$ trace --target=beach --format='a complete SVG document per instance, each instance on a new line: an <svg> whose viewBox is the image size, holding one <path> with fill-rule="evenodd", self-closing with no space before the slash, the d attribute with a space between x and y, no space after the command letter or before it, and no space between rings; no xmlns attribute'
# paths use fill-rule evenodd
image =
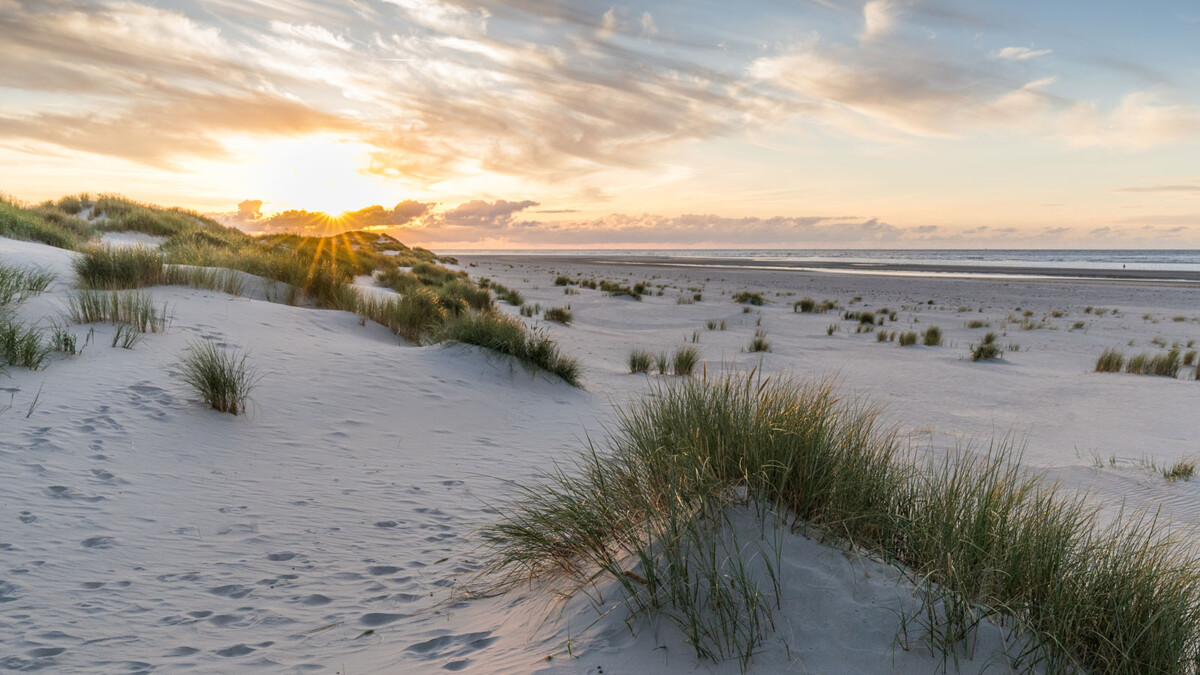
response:
<svg viewBox="0 0 1200 675"><path fill-rule="evenodd" d="M728 261L461 255L457 267L521 292L527 307L570 307L570 324L543 320L502 302L498 310L520 318L582 362L581 389L524 367L506 356L459 344L415 346L349 312L314 309L184 287L154 287L154 298L170 306L170 326L132 349L111 348L112 326L97 325L82 355L57 358L42 371L10 369L0 383L4 458L0 500L9 516L1 532L2 667L53 672L412 672L545 673L740 672L737 663L700 661L672 627L639 620L627 627L619 608L601 616L586 595L556 596L553 581L526 584L491 597L480 575L487 553L477 535L515 489L555 463L566 466L615 425L615 412L678 377L628 373L631 349L659 352L694 345L702 360L693 377L754 370L762 377L834 381L842 397L882 409L882 419L920 452L983 451L1006 442L1021 452L1025 466L1072 489L1086 490L1112 514L1118 506L1155 508L1184 527L1200 524L1200 482L1165 480L1160 470L1198 455L1200 385L1186 366L1176 378L1093 372L1101 352L1187 352L1200 334L1194 287L1177 279L1051 279L1046 270L973 270L971 278L785 270ZM913 588L892 566L788 531L784 596L774 633L754 659L751 672L934 672L940 662L927 649L898 647L897 613L917 606ZM205 408L179 379L179 354L196 337L246 351L259 376L247 414L234 417ZM54 271L57 280L18 310L31 320L57 316L71 290L70 251L0 238L0 259ZM959 672L993 670L1012 646L999 629L988 628ZM933 325L943 332L942 345L901 347L878 332L923 332ZM647 286L639 300L578 286L588 279ZM973 362L970 350L991 331L1003 357ZM805 297L838 305L821 313L795 311ZM886 318L867 330L846 311ZM762 305L733 301L741 291L761 295ZM758 330L770 351L746 351ZM957 269L876 271L960 273Z"/></svg>

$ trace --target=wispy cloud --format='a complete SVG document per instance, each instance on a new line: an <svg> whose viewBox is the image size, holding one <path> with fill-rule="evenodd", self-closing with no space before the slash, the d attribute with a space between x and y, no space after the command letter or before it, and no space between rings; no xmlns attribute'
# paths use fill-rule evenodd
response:
<svg viewBox="0 0 1200 675"><path fill-rule="evenodd" d="M1155 90L1130 93L1123 97L1117 105L1107 112L1096 102L1082 101L1075 104L1057 120L1058 135L1074 147L1105 147L1118 149L1143 150L1167 143L1185 141L1200 142L1200 106L1165 102L1165 93Z"/></svg>
<svg viewBox="0 0 1200 675"><path fill-rule="evenodd" d="M1022 61L1032 59L1052 53L1052 50L1048 49L1035 50L1025 47L1005 47L993 53L993 57L1001 60L1018 61Z"/></svg>
<svg viewBox="0 0 1200 675"><path fill-rule="evenodd" d="M1122 193L1169 193L1192 194L1200 194L1200 184L1162 184L1158 185L1135 186L1116 188L1111 192Z"/></svg>

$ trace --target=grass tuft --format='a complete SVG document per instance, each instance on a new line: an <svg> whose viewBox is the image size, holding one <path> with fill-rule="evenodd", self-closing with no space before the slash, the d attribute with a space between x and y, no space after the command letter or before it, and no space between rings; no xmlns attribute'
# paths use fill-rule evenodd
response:
<svg viewBox="0 0 1200 675"><path fill-rule="evenodd" d="M635 349L630 352L627 358L627 362L630 374L645 373L649 373L653 365L654 355L645 350Z"/></svg>
<svg viewBox="0 0 1200 675"><path fill-rule="evenodd" d="M765 302L761 293L755 292L743 291L735 294L733 297L734 302L758 306L762 306Z"/></svg>
<svg viewBox="0 0 1200 675"><path fill-rule="evenodd" d="M1094 372L1121 372L1125 363L1125 356L1117 349L1110 348L1104 350L1097 361Z"/></svg>
<svg viewBox="0 0 1200 675"><path fill-rule="evenodd" d="M747 352L768 352L772 351L771 344L767 338L767 332L761 329L756 329L752 339L747 348Z"/></svg>
<svg viewBox="0 0 1200 675"><path fill-rule="evenodd" d="M1049 673L1076 670L1110 673L1188 672L1200 657L1200 571L1195 550L1170 526L1151 513L1120 514L1109 521L1081 495L1070 495L1022 471L1018 456L1003 444L981 455L960 450L927 462L902 451L895 434L879 429L877 412L840 397L830 383L801 384L793 381L729 375L717 379L691 378L666 385L622 411L607 444L581 453L573 470L555 468L526 486L483 533L491 551L490 567L511 584L535 576L564 573L583 587L603 577L615 583L631 616L656 615L676 625L701 659L736 658L744 671L772 628L771 607L779 601L780 582L769 556L731 540L730 511L747 504L764 521L774 514L786 523L800 523L902 565L925 589L934 589L951 610L930 615L931 641L957 657L958 644L968 650L980 616L993 615L1034 639L1026 659L1040 662ZM746 570L765 558L767 573L756 578Z"/></svg>
<svg viewBox="0 0 1200 675"><path fill-rule="evenodd" d="M573 320L573 314L568 307L553 307L545 310L542 317L548 321L553 321L564 324L570 324Z"/></svg>
<svg viewBox="0 0 1200 675"><path fill-rule="evenodd" d="M169 319L167 307L165 303L160 307L156 305L153 297L149 292L133 291L103 291L81 290L68 297L67 314L74 323L99 323L128 324L140 332L164 332Z"/></svg>
<svg viewBox="0 0 1200 675"><path fill-rule="evenodd" d="M0 372L7 366L15 366L37 371L45 366L54 346L44 339L42 331L32 326L25 325L10 313L0 311Z"/></svg>
<svg viewBox="0 0 1200 675"><path fill-rule="evenodd" d="M94 245L85 249L73 260L72 265L79 284L87 288L113 290L139 288L166 283L167 279L162 256L157 250L145 246L119 247L103 245Z"/></svg>
<svg viewBox="0 0 1200 675"><path fill-rule="evenodd" d="M246 365L247 356L219 346L211 340L193 341L188 347L181 361L181 374L185 382L192 386L213 409L235 415L245 411L250 392L259 380L253 368Z"/></svg>
<svg viewBox="0 0 1200 675"><path fill-rule="evenodd" d="M692 375L696 366L700 361L700 352L696 347L686 346L677 349L674 353L671 360L671 371L673 375L680 376L688 376Z"/></svg>
<svg viewBox="0 0 1200 675"><path fill-rule="evenodd" d="M998 336L993 332L989 331L979 343L972 346L971 351L972 361L976 361L998 359L1003 356L1003 352L1000 347L996 342Z"/></svg>
<svg viewBox="0 0 1200 675"><path fill-rule="evenodd" d="M1153 353L1141 353L1130 357L1126 365L1126 372L1134 374L1175 377L1181 365L1181 355L1179 349L1173 348L1167 352Z"/></svg>
<svg viewBox="0 0 1200 675"><path fill-rule="evenodd" d="M478 346L511 356L532 370L544 370L558 376L572 386L580 386L581 365L579 361L563 354L557 344L541 333L530 331L520 319L495 312L469 313L447 320L435 337L440 341L452 341Z"/></svg>
<svg viewBox="0 0 1200 675"><path fill-rule="evenodd" d="M19 305L31 297L43 293L56 276L51 272L37 268L31 268L8 265L0 263L0 308L12 305Z"/></svg>

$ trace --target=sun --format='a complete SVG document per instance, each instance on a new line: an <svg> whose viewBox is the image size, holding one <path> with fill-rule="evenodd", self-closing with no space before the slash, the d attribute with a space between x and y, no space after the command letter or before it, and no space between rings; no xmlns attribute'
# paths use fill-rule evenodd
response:
<svg viewBox="0 0 1200 675"><path fill-rule="evenodd" d="M386 204L395 199L396 189L387 185L386 179L363 171L363 167L369 166L370 145L329 135L316 135L303 137L265 140L255 144L250 154L255 158L247 168L248 189L256 197L285 208L324 212L335 218L373 204Z"/></svg>

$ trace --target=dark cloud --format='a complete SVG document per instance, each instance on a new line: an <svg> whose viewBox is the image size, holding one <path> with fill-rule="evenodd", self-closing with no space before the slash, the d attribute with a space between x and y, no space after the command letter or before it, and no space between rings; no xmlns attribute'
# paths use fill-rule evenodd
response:
<svg viewBox="0 0 1200 675"><path fill-rule="evenodd" d="M512 202L501 200L490 202L479 200L472 200L442 214L440 225L447 228L461 228L491 230L506 229L514 224L513 216L523 210L539 205L539 203L531 200Z"/></svg>
<svg viewBox="0 0 1200 675"><path fill-rule="evenodd" d="M369 228L380 229L406 226L427 216L435 205L411 200L402 201L390 209L377 205L338 215L302 210L288 210L269 216L263 216L261 212L263 200L246 200L239 203L237 213L207 214L222 222L255 233L293 233L315 235L326 235Z"/></svg>

